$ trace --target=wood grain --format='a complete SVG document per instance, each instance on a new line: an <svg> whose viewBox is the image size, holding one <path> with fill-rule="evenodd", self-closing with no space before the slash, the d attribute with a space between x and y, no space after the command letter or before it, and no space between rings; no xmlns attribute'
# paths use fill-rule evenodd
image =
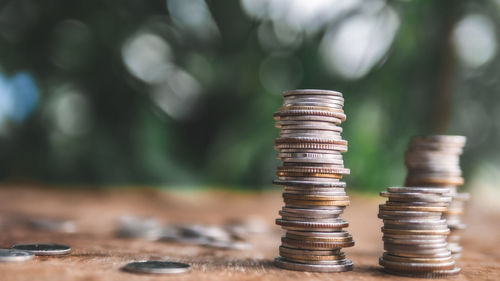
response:
<svg viewBox="0 0 500 281"><path fill-rule="evenodd" d="M111 281L138 280L360 280L412 280L382 273L377 263L382 250L380 227L382 223L377 218L378 204L383 200L375 197L352 196L352 201L344 216L351 224L348 230L356 239L356 246L345 250L347 256L355 262L355 271L344 273L313 273L282 270L274 267L272 261L277 254L281 232L273 223L283 203L279 191L256 194L240 194L217 191L173 193L151 190L127 188L123 189L68 189L40 188L24 186L5 186L0 189L0 247L9 247L15 243L36 242L54 242L72 245L73 251L70 255L58 257L38 257L32 261L20 263L0 263L0 281L37 281L80 280L84 281L103 280ZM249 239L254 246L251 250L218 250L197 246L163 242L118 238L114 234L118 217L125 214L155 217L165 223L194 222L206 224L220 224L230 219L254 216L263 218L269 225L270 233L252 235ZM453 280L498 280L500 276L500 235L499 212L482 209L480 205L472 203L465 218L469 226L463 237L464 252L460 263L464 272ZM191 272L173 276L154 276L128 273L120 270L127 262L144 259L166 259L190 263L194 267ZM24 223L30 218L68 218L76 221L80 231L75 233L58 233L34 230Z"/></svg>

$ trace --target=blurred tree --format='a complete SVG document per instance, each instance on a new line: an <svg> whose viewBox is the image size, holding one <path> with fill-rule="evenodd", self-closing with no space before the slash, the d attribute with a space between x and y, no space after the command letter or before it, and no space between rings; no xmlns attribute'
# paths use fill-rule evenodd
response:
<svg viewBox="0 0 500 281"><path fill-rule="evenodd" d="M349 118L344 125L344 138L349 140L349 152L345 153L346 166L351 168L353 174L347 179L354 188L376 191L388 185L400 185L404 177L403 154L410 136L431 133L451 133L468 135L471 146L464 158L466 172L473 171L469 161L476 161L499 148L498 95L494 95L500 88L497 48L500 1L486 1L362 1L225 1L179 0L157 1L116 1L6 0L0 2L0 122L0 178L7 180L34 180L56 183L197 185L218 185L257 188L270 185L277 163L273 142L277 134L271 114L282 104L281 91L294 88L322 88L342 91L346 99L345 110ZM28 81L34 78L36 86L12 87L15 76L26 72ZM38 97L35 108L20 121L11 113L30 109L27 97ZM463 110L469 106L476 117L464 121ZM467 55L472 52L480 53L476 57Z"/></svg>

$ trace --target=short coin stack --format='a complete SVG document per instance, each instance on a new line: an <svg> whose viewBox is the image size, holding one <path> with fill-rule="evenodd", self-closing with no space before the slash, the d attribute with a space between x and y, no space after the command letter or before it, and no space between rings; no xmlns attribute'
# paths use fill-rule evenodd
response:
<svg viewBox="0 0 500 281"><path fill-rule="evenodd" d="M457 193L457 187L464 183L460 166L460 157L467 139L463 136L437 135L414 138L410 144L407 152L405 162L407 167L408 173L406 180L406 186L447 187L451 189L453 195L453 199L448 209L444 214L451 232L448 238L449 247L455 258L459 258L463 247L459 246L460 235L460 230L464 229L465 225L460 220L463 213L465 201L469 198L469 193Z"/></svg>
<svg viewBox="0 0 500 281"><path fill-rule="evenodd" d="M379 206L379 216L383 221L384 225L382 228L385 253L379 258L379 263L387 273L411 277L438 278L452 276L460 273L460 268L456 266L455 261L448 247L447 238L449 231L447 223L443 215L452 199L450 188L420 187L389 187L386 192L381 192L381 196L388 198L387 202Z"/></svg>
<svg viewBox="0 0 500 281"><path fill-rule="evenodd" d="M322 272L338 272L351 270L354 264L344 256L341 248L354 246L353 237L345 229L349 224L340 217L350 200L344 190L346 183L339 181L344 174L349 174L350 170L344 167L341 153L347 151L347 141L342 140L340 124L347 118L342 109L344 100L341 93L327 90L295 90L283 93L284 105L274 116L276 120L276 126L281 129L280 136L275 142L275 147L279 152L278 158L284 163L277 168L278 179L273 182L284 187L283 197L285 205L279 213L282 217L275 222L287 231L279 250L280 256L275 259L275 264L279 267L292 270Z"/></svg>

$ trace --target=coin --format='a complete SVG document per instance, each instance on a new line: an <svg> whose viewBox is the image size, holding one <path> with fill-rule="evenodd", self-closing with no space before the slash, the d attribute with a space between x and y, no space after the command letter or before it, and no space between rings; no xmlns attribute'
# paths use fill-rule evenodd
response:
<svg viewBox="0 0 500 281"><path fill-rule="evenodd" d="M281 257L275 258L275 265L281 268L291 270L305 271L318 272L339 272L348 271L352 270L353 266L352 261L346 259L342 264L330 265L313 264L297 263L288 261Z"/></svg>
<svg viewBox="0 0 500 281"><path fill-rule="evenodd" d="M345 192L339 194L339 195L328 194L322 195L324 194L312 193L293 193L285 192L281 195L286 199L304 200L321 201L345 201L349 200L349 197L345 195Z"/></svg>
<svg viewBox="0 0 500 281"><path fill-rule="evenodd" d="M345 190L344 188L328 187L327 188L321 187L301 187L287 186L283 186L284 191L285 193L296 194L314 194L318 195L335 196L344 196L346 195Z"/></svg>
<svg viewBox="0 0 500 281"><path fill-rule="evenodd" d="M407 272L411 272L415 271L420 272L425 271L446 270L450 270L455 268L455 261L453 260L444 262L436 263L418 263L414 262L410 263L406 262L391 261L385 260L382 256L379 260L379 264L383 266L388 269L403 270Z"/></svg>
<svg viewBox="0 0 500 281"><path fill-rule="evenodd" d="M280 246L279 249L280 253L283 252L292 255L316 256L342 256L345 254L339 249L331 249L313 250L299 249L286 247L284 246Z"/></svg>
<svg viewBox="0 0 500 281"><path fill-rule="evenodd" d="M385 268L383 269L387 273L408 277L427 278L431 279L436 278L446 278L452 276L458 275L461 271L461 268L457 267L452 268L454 269L446 270L427 271L419 272L410 272Z"/></svg>
<svg viewBox="0 0 500 281"><path fill-rule="evenodd" d="M330 200L330 201L325 200L321 201L315 200L298 200L285 198L284 201L288 206L302 207L311 206L348 206L350 203L350 201L345 201L340 200L338 201L334 201Z"/></svg>
<svg viewBox="0 0 500 281"><path fill-rule="evenodd" d="M280 120L281 117L286 116L307 116L311 115L316 116L321 116L332 117L342 120L340 121L344 121L346 120L346 116L344 113L327 110L296 110L286 109L275 113L274 116L276 120Z"/></svg>
<svg viewBox="0 0 500 281"><path fill-rule="evenodd" d="M315 174L313 173L322 174L333 174L336 176L342 177L341 176L340 174L349 174L350 170L349 169L340 167L336 168L323 167L305 166L279 166L281 167L277 167L278 172L291 173L296 173Z"/></svg>
<svg viewBox="0 0 500 281"><path fill-rule="evenodd" d="M333 223L308 222L300 221L289 221L280 219L276 219L276 224L283 226L293 227L311 230L328 229L334 229L346 227L348 226L348 222L344 221L337 222Z"/></svg>
<svg viewBox="0 0 500 281"><path fill-rule="evenodd" d="M69 254L71 251L71 247L66 245L56 244L18 244L11 247L14 249L24 251L28 251L38 256L60 255Z"/></svg>
<svg viewBox="0 0 500 281"><path fill-rule="evenodd" d="M131 272L139 273L158 274L175 274L187 272L192 268L189 264L167 261L159 261L151 260L149 261L141 261L133 262L129 263L123 267L123 270Z"/></svg>
<svg viewBox="0 0 500 281"><path fill-rule="evenodd" d="M30 260L34 258L34 254L32 252L13 249L0 249L0 262L18 262Z"/></svg>
<svg viewBox="0 0 500 281"><path fill-rule="evenodd" d="M293 255L286 253L285 253L280 250L280 256L286 259L287 260L295 261L301 263L311 263L317 261L330 261L343 260L345 259L345 255L336 255L326 256L316 255L318 256L312 255Z"/></svg>
<svg viewBox="0 0 500 281"><path fill-rule="evenodd" d="M275 140L275 144L277 145L281 144L306 143L312 143L325 144L336 145L345 146L347 145L347 141L339 139L321 138L300 137L297 137L293 138L279 138Z"/></svg>
<svg viewBox="0 0 500 281"><path fill-rule="evenodd" d="M70 233L76 232L77 228L76 224L74 221L62 219L37 218L35 218L30 220L30 223L33 228L40 230L50 231L54 231Z"/></svg>
<svg viewBox="0 0 500 281"><path fill-rule="evenodd" d="M343 207L341 207L334 209L315 209L317 208L312 209L298 208L282 207L282 211L288 214L291 214L300 217L324 218L329 218L334 217L340 215L343 211Z"/></svg>
<svg viewBox="0 0 500 281"><path fill-rule="evenodd" d="M284 97L296 95L323 95L334 96L342 98L342 94L340 92L329 90L306 89L298 89L296 90L291 90L283 92L282 94Z"/></svg>
<svg viewBox="0 0 500 281"><path fill-rule="evenodd" d="M298 248L310 250L332 249L350 247L354 246L354 242L351 237L345 241L320 241L300 240L294 239L287 237L282 237L281 241L283 246L288 247L294 248Z"/></svg>
<svg viewBox="0 0 500 281"><path fill-rule="evenodd" d="M317 179L311 180L294 180L290 179L286 180L286 179L282 180L278 179L277 180L273 180L273 184L286 186L305 187L322 187L326 188L333 187L345 187L346 183L345 182L335 181L329 180L331 181L319 182L315 180Z"/></svg>

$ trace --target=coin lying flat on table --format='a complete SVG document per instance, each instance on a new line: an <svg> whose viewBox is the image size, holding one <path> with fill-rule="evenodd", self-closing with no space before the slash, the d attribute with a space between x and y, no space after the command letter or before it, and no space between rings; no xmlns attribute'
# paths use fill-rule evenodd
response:
<svg viewBox="0 0 500 281"><path fill-rule="evenodd" d="M17 250L28 251L38 256L42 256L59 255L69 254L71 251L71 247L66 245L54 244L17 244L19 245L14 245L12 248Z"/></svg>
<svg viewBox="0 0 500 281"><path fill-rule="evenodd" d="M131 272L139 273L158 274L177 274L187 272L192 268L189 264L167 261L158 261L152 260L150 261L141 261L133 262L129 263L123 267L123 270Z"/></svg>
<svg viewBox="0 0 500 281"><path fill-rule="evenodd" d="M60 219L40 218L34 218L29 221L31 226L36 229L39 230L50 231L54 231L70 233L76 232L77 228L77 226L75 222L71 220Z"/></svg>
<svg viewBox="0 0 500 281"><path fill-rule="evenodd" d="M0 249L0 262L18 262L30 260L34 258L34 254L32 252L13 249Z"/></svg>

